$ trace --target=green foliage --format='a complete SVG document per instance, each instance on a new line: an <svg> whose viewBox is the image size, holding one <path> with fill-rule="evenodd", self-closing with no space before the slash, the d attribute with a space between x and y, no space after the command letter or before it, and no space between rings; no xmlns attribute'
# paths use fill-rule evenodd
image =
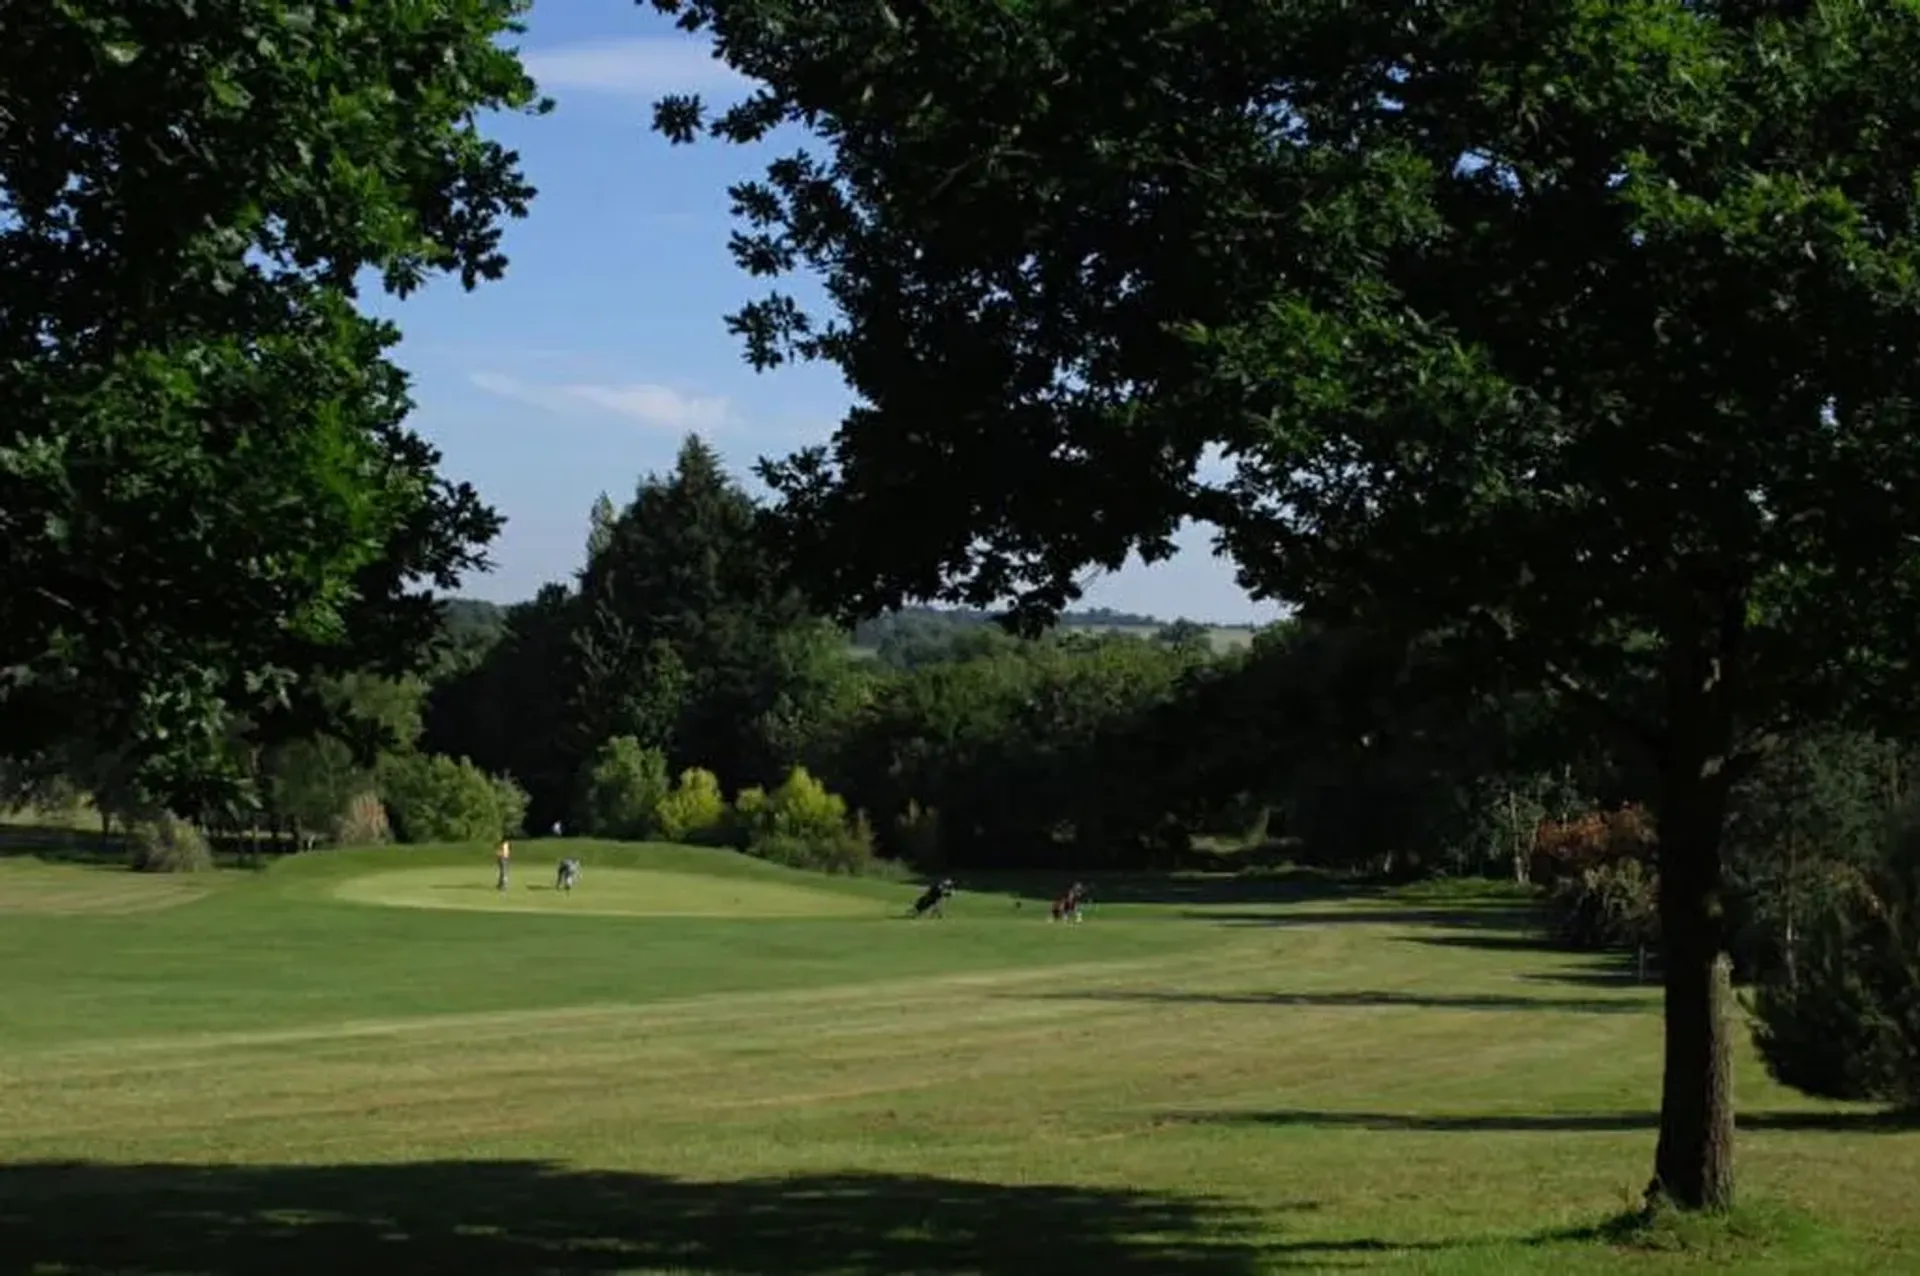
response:
<svg viewBox="0 0 1920 1276"><path fill-rule="evenodd" d="M409 754L384 759L379 769L380 793L395 833L403 843L492 842L516 832L524 811L524 797L512 783L489 775L468 760L436 755Z"/></svg>
<svg viewBox="0 0 1920 1276"><path fill-rule="evenodd" d="M1173 736L1155 712L1172 701L1206 656L1138 639L1075 637L1007 647L994 655L934 663L874 684L838 718L823 720L811 755L828 781L860 809L885 813L889 852L909 858L911 833L897 819L913 802L938 809L941 862L952 866L1135 865L1169 857L1184 839L1170 814L1183 798L1166 741Z"/></svg>
<svg viewBox="0 0 1920 1276"><path fill-rule="evenodd" d="M174 873L210 871L216 866L207 840L194 824L170 813L163 812L132 820L126 830L130 865L135 871Z"/></svg>
<svg viewBox="0 0 1920 1276"><path fill-rule="evenodd" d="M1865 867L1830 861L1800 885L1799 924L1781 964L1767 973L1754 992L1755 1042L1771 1074L1782 1083L1819 1097L1878 1101L1906 1109L1920 1109L1920 817L1910 810L1893 826L1878 855Z"/></svg>
<svg viewBox="0 0 1920 1276"><path fill-rule="evenodd" d="M1906 749L1894 741L1859 732L1821 731L1800 733L1782 742L1734 791L1729 815L1728 852L1733 879L1729 897L1738 967L1749 978L1784 970L1808 899L1824 895L1836 869L1863 870L1882 858L1889 820L1902 805Z"/></svg>
<svg viewBox="0 0 1920 1276"><path fill-rule="evenodd" d="M589 761L580 779L580 794L574 822L578 831L586 835L623 840L644 840L657 835L659 810L671 787L666 757L659 749L645 747L632 736L616 736L603 743Z"/></svg>
<svg viewBox="0 0 1920 1276"><path fill-rule="evenodd" d="M524 832L529 799L525 790L511 776L495 775L489 777L498 814L497 818L501 837L517 837Z"/></svg>
<svg viewBox="0 0 1920 1276"><path fill-rule="evenodd" d="M137 743L131 767L142 787L161 796L224 802L245 785L227 746L230 717L267 710L308 673L376 663L405 669L428 653L438 614L421 583L450 588L500 526L469 488L439 478L437 453L407 427L407 377L387 358L398 333L356 312L353 285L370 274L400 294L447 270L469 285L501 273L500 222L523 213L531 195L512 153L480 136L480 116L535 106L533 86L498 37L513 31L520 0L479 0L427 22L405 7L215 0L197 5L131 5L115 0L68 0L10 10L0 65L0 200L7 208L0 249L0 534L8 544L0 592L12 601L0 640L0 666L15 672L0 708L0 738L18 754L43 753L71 737Z"/></svg>
<svg viewBox="0 0 1920 1276"><path fill-rule="evenodd" d="M573 818L580 772L585 759L571 715L570 697L575 673L573 637L579 602L563 585L548 585L533 599L508 609L497 640L473 666L451 674L433 687L426 701L424 746L428 751L470 757L489 772L514 774L528 788L530 820L536 829Z"/></svg>
<svg viewBox="0 0 1920 1276"><path fill-rule="evenodd" d="M577 676L571 699L584 748L621 734L666 751L674 764L708 766L731 783L753 782L776 775L795 721L804 722L816 700L832 693L834 674L845 671L844 644L809 616L759 533L756 506L704 442L689 436L670 475L645 477L628 506L595 533L595 550L580 577L579 622L573 635Z"/></svg>
<svg viewBox="0 0 1920 1276"><path fill-rule="evenodd" d="M293 741L270 750L263 763L264 795L272 811L289 822L308 844L333 829L354 799L366 792L372 781L372 770L357 763L349 746L334 737L322 735Z"/></svg>
<svg viewBox="0 0 1920 1276"><path fill-rule="evenodd" d="M700 845L719 844L726 839L729 829L729 812L718 778L710 771L699 768L689 768L681 772L672 790L659 799L654 812L654 832L659 839L670 842Z"/></svg>
<svg viewBox="0 0 1920 1276"><path fill-rule="evenodd" d="M752 786L735 795L734 826L749 854L793 867L851 875L869 872L874 865L874 837L864 813L849 821L846 801L798 766L771 792Z"/></svg>

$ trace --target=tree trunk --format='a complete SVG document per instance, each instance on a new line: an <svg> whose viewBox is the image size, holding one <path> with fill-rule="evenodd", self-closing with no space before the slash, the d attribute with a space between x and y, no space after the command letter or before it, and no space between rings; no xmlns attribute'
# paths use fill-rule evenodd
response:
<svg viewBox="0 0 1920 1276"><path fill-rule="evenodd" d="M1648 1192L1683 1208L1722 1211L1733 1204L1732 988L1723 910L1721 841L1727 797L1726 734L1708 723L1710 690L1704 695L1676 697L1668 754L1662 767L1658 828L1659 900L1665 991L1665 1046L1661 1115L1654 1176Z"/></svg>

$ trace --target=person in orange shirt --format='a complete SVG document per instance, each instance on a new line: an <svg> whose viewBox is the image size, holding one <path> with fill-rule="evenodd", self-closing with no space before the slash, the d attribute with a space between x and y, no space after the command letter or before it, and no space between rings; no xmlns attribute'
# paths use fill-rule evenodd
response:
<svg viewBox="0 0 1920 1276"><path fill-rule="evenodd" d="M496 860L498 873L497 890L504 892L508 887L510 873L511 853L510 841L504 839L499 843L496 853Z"/></svg>

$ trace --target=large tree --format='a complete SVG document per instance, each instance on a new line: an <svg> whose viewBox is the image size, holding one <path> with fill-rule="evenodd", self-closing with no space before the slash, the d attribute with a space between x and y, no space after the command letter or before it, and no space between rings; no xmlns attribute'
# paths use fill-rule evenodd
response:
<svg viewBox="0 0 1920 1276"><path fill-rule="evenodd" d="M731 785L778 781L781 762L772 746L779 718L795 711L795 699L808 699L823 658L836 670L845 666L844 639L817 620L766 548L755 503L725 471L716 452L696 436L686 438L670 474L645 476L628 506L595 534L603 541L580 575L579 622L575 634L575 722L583 755L613 736L630 736L669 753L676 767L695 765L713 770Z"/></svg>
<svg viewBox="0 0 1920 1276"><path fill-rule="evenodd" d="M837 363L859 399L829 446L768 468L820 587L858 612L919 595L1052 611L1088 565L1163 555L1180 518L1213 519L1251 588L1339 624L1388 633L1450 632L1503 670L1590 709L1645 753L1657 778L1666 992L1665 1074L1653 1189L1691 1208L1731 1202L1733 1126L1721 836L1729 786L1783 723L1911 707L1920 521L1920 248L1920 16L1904 2L1321 0L1001 0L796 6L772 0L654 0L764 87L716 119L689 97L661 102L656 123L672 136L752 141L795 123L823 141L736 189L738 260L752 274L821 273L835 313L814 317L779 293L732 317L758 366L797 356Z"/></svg>
<svg viewBox="0 0 1920 1276"><path fill-rule="evenodd" d="M358 312L355 287L367 277L402 295L440 271L472 284L501 272L501 223L523 212L531 195L515 156L478 131L482 111L538 108L533 85L499 37L512 32L527 0L435 4L290 4L280 0L50 0L9 6L0 59L0 731L9 752L43 753L77 731L123 742L189 773L213 764L229 712L268 707L313 669L409 664L440 623L423 585L448 586L481 558L500 521L469 488L440 478L437 453L407 427L407 377L387 358L398 334Z"/></svg>

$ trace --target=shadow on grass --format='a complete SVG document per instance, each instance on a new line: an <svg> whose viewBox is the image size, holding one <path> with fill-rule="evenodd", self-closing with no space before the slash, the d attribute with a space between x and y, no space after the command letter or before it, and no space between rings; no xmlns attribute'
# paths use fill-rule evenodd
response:
<svg viewBox="0 0 1920 1276"><path fill-rule="evenodd" d="M97 830L86 830L52 825L0 824L0 858L30 858L48 862L103 866L126 867L128 851L123 835L104 835Z"/></svg>
<svg viewBox="0 0 1920 1276"><path fill-rule="evenodd" d="M1268 913L1258 912L1193 911L1182 913L1183 917L1236 926L1294 927L1339 925L1408 926L1494 933L1530 931L1538 926L1538 913L1532 909L1501 903L1474 904L1464 903L1441 908L1407 905L1318 909Z"/></svg>
<svg viewBox="0 0 1920 1276"><path fill-rule="evenodd" d="M1645 978L1641 978L1632 960L1624 960L1616 964L1596 967L1550 972L1523 972L1517 977L1528 982L1570 985L1594 988L1613 988L1657 991L1661 986L1660 971L1650 965Z"/></svg>
<svg viewBox="0 0 1920 1276"><path fill-rule="evenodd" d="M1531 952L1564 953L1570 951L1543 932L1504 933L1487 931L1476 933L1413 936L1403 937L1399 942L1436 947L1459 948L1505 952Z"/></svg>
<svg viewBox="0 0 1920 1276"><path fill-rule="evenodd" d="M504 1276L666 1269L726 1273L1153 1273L1235 1276L1372 1241L1258 1245L1249 1215L1218 1201L1066 1186L993 1184L949 1179L858 1173L700 1183L632 1173L577 1171L537 1162L427 1162L387 1165L216 1167L67 1163L0 1166L0 1228L22 1270L134 1274L194 1271L219 1276L267 1272L303 1276L355 1271L482 1272Z"/></svg>
<svg viewBox="0 0 1920 1276"><path fill-rule="evenodd" d="M1382 1131L1458 1133L1587 1133L1655 1131L1660 1126L1657 1112L1611 1112L1435 1114L1273 1109L1241 1112L1188 1112L1167 1114L1166 1119L1180 1123L1360 1129ZM1768 1111L1737 1113L1739 1130L1845 1134L1906 1132L1920 1127L1920 1120L1911 1115L1869 1110L1839 1111Z"/></svg>
<svg viewBox="0 0 1920 1276"><path fill-rule="evenodd" d="M1083 881L1089 889L1089 902L1095 905L1147 904L1198 908L1228 905L1278 905L1323 903L1379 897L1383 892L1326 874L1302 870L1248 873L1161 873L1105 871L1074 872L1066 870L1045 873L985 870L954 872L962 891L973 893L1000 893L1045 903L1058 897L1073 880Z"/></svg>
<svg viewBox="0 0 1920 1276"><path fill-rule="evenodd" d="M1562 998L1432 993L1388 990L1312 993L1267 992L1255 993L1220 993L1152 990L1092 990L1074 993L1040 994L1045 999L1174 1004L1201 1004L1285 1007L1450 1009L1472 1011L1530 1011L1633 1014L1649 1014L1658 1008L1643 1000L1620 998Z"/></svg>

